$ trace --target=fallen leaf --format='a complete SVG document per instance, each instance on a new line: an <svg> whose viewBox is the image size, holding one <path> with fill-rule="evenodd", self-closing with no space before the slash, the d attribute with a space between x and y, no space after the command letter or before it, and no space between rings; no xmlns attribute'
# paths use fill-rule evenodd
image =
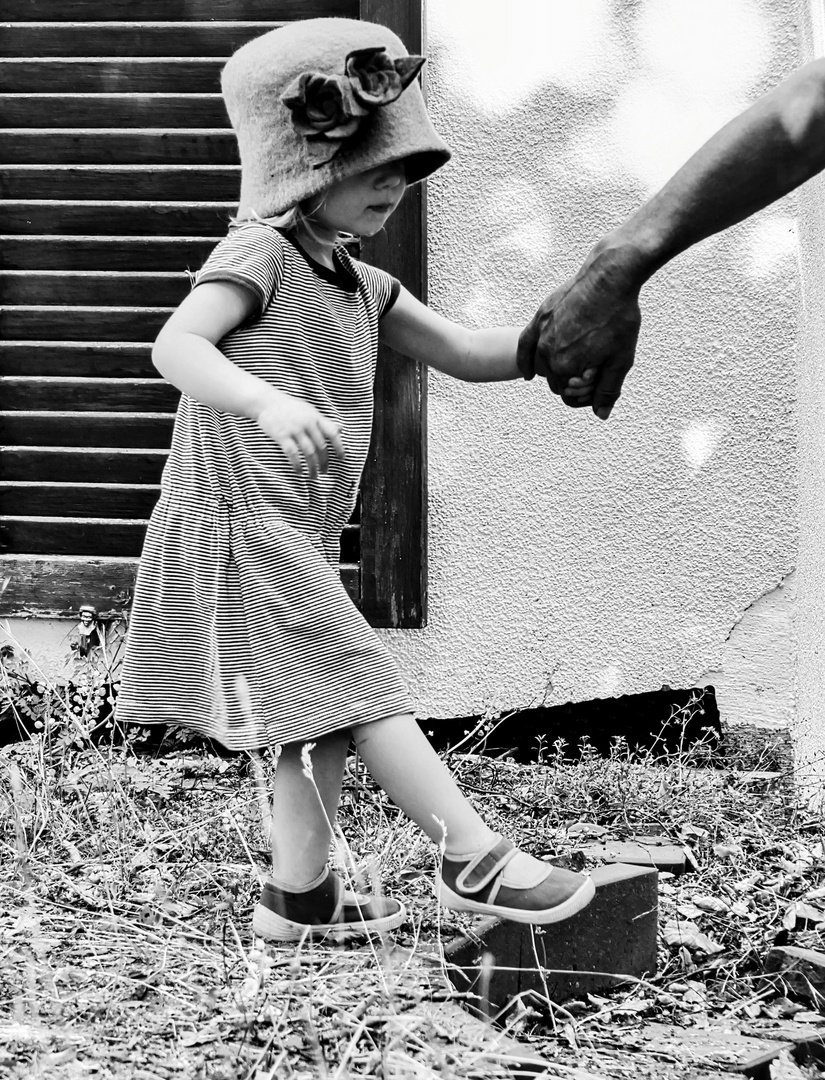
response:
<svg viewBox="0 0 825 1080"><path fill-rule="evenodd" d="M63 840L62 844L69 855L70 859L72 865L76 865L83 861L78 849L76 846L67 840Z"/></svg>
<svg viewBox="0 0 825 1080"><path fill-rule="evenodd" d="M76 1059L77 1055L77 1050L74 1046L57 1052L48 1053L39 1058L39 1064L45 1066L52 1066L61 1065Z"/></svg>
<svg viewBox="0 0 825 1080"><path fill-rule="evenodd" d="M603 837L609 830L605 827L592 823L579 821L570 825L567 830L568 835L573 837L588 836L596 838Z"/></svg>
<svg viewBox="0 0 825 1080"><path fill-rule="evenodd" d="M796 927L797 921L797 907L796 903L792 903L786 907L782 917L782 924L785 929L792 930Z"/></svg>
<svg viewBox="0 0 825 1080"><path fill-rule="evenodd" d="M741 846L737 844L720 844L713 845L712 850L717 857L724 858L732 858L743 855L743 850Z"/></svg>
<svg viewBox="0 0 825 1080"><path fill-rule="evenodd" d="M199 1031L184 1033L180 1039L182 1045L189 1047L203 1045L207 1043L216 1041L218 1037L218 1032L213 1028L206 1028Z"/></svg>
<svg viewBox="0 0 825 1080"><path fill-rule="evenodd" d="M614 1006L613 1013L618 1015L625 1014L636 1014L644 1012L653 1007L653 1002L647 999L642 998L628 1001Z"/></svg>
<svg viewBox="0 0 825 1080"><path fill-rule="evenodd" d="M690 823L684 823L679 827L677 831L680 836L691 837L704 838L709 835L708 830L694 825Z"/></svg>
<svg viewBox="0 0 825 1080"><path fill-rule="evenodd" d="M747 893L753 891L755 887L761 879L761 875L755 874L733 883L732 888L741 893Z"/></svg>
<svg viewBox="0 0 825 1080"><path fill-rule="evenodd" d="M412 882L418 880L426 875L426 871L418 869L420 870L404 870L399 873L398 877L405 882Z"/></svg>
<svg viewBox="0 0 825 1080"><path fill-rule="evenodd" d="M729 911L729 906L723 899L706 894L697 894L692 897L693 903L700 909L704 911L717 913Z"/></svg>
<svg viewBox="0 0 825 1080"><path fill-rule="evenodd" d="M685 856L687 866L694 871L698 871L700 867L698 861L697 861L691 848L686 844L682 849Z"/></svg>
<svg viewBox="0 0 825 1080"><path fill-rule="evenodd" d="M797 902L794 906L796 910L797 921L812 923L816 925L825 922L825 912L804 902Z"/></svg>
<svg viewBox="0 0 825 1080"><path fill-rule="evenodd" d="M704 914L703 910L692 903L678 904L676 909L686 920L692 920L700 917Z"/></svg>
<svg viewBox="0 0 825 1080"><path fill-rule="evenodd" d="M709 1004L706 996L702 991L692 987L682 996L682 1003L686 1005L693 1005L705 1010Z"/></svg>
<svg viewBox="0 0 825 1080"><path fill-rule="evenodd" d="M680 922L671 920L666 923L663 931L663 935L667 943L672 946L678 946L701 951L709 955L724 951L724 946L720 945L705 934L701 932L699 928L694 922L688 921Z"/></svg>

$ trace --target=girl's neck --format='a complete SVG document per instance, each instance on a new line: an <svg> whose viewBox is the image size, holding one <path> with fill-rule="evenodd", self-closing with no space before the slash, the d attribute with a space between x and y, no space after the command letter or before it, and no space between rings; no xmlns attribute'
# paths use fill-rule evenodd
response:
<svg viewBox="0 0 825 1080"><path fill-rule="evenodd" d="M314 227L311 234L306 228L299 224L295 231L295 238L303 250L314 260L329 269L334 269L333 251L338 242L338 236L321 227Z"/></svg>

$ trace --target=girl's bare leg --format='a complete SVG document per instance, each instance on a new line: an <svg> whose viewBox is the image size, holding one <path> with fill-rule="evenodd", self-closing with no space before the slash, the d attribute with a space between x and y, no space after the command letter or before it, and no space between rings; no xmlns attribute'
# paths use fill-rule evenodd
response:
<svg viewBox="0 0 825 1080"><path fill-rule="evenodd" d="M318 738L310 754L313 780L305 776L301 754L304 743L295 743L283 745L277 766L273 789L272 817L274 878L282 886L303 886L316 879L327 864L331 839L330 827L337 815L347 751L351 733L348 729Z"/></svg>
<svg viewBox="0 0 825 1080"><path fill-rule="evenodd" d="M470 804L412 716L404 715L388 719L357 725L351 732L359 753L371 775L396 804L434 841L441 842L446 826L446 851L451 854L477 851L491 840L494 834Z"/></svg>

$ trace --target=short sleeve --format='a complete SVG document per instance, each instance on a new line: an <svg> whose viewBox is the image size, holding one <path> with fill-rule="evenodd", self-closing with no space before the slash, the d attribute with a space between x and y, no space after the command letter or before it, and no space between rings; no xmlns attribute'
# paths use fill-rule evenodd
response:
<svg viewBox="0 0 825 1080"><path fill-rule="evenodd" d="M389 312L397 300L401 287L400 281L387 272L369 264L364 263L359 260L352 259L353 264L357 267L357 273L365 284L377 311L379 320Z"/></svg>
<svg viewBox="0 0 825 1080"><path fill-rule="evenodd" d="M250 223L232 227L227 235L214 249L201 269L193 278L193 286L212 281L228 281L250 288L258 298L262 311L277 292L283 277L284 258L282 237L273 229L261 223Z"/></svg>

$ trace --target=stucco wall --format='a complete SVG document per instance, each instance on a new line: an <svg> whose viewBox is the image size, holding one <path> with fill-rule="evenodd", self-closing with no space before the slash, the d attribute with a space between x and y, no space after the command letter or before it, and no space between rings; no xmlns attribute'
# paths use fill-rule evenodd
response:
<svg viewBox="0 0 825 1080"><path fill-rule="evenodd" d="M799 594L796 617L799 644L797 737L802 775L811 778L816 794L821 798L821 780L825 767L825 420L825 234L825 177L820 175L800 192L800 229L802 282L798 388L800 423L800 499ZM821 0L802 0L803 59L825 55L825 3Z"/></svg>
<svg viewBox="0 0 825 1080"><path fill-rule="evenodd" d="M607 425L561 406L543 384L470 387L434 373L430 376L430 621L425 631L384 633L428 716L463 715L490 704L513 707L704 683L711 672L732 719L747 719L752 702L743 697L749 667L725 656L728 636L754 602L771 593L795 567L797 547L797 474L795 356L799 287L795 203L789 199L673 262L645 289L642 343L622 401ZM613 0L510 0L428 0L429 98L436 124L455 149L455 159L430 184L430 304L470 326L525 322L545 293L577 268L592 242L636 207L716 128L800 63L795 5L771 0ZM792 619L779 620L783 629L763 675L786 716L793 714L795 687L786 665L797 656ZM764 637L750 635L753 647L764 648Z"/></svg>

